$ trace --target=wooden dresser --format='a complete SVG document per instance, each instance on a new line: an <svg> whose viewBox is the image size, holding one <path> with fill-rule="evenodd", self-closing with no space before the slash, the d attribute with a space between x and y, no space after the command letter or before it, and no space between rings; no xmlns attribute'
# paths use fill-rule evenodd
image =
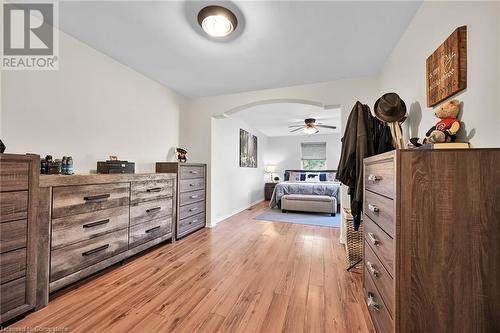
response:
<svg viewBox="0 0 500 333"><path fill-rule="evenodd" d="M206 164L167 162L156 162L156 173L175 173L177 176L178 192L178 200L176 228L176 238L180 238L200 229L205 227L206 221Z"/></svg>
<svg viewBox="0 0 500 333"><path fill-rule="evenodd" d="M39 265L39 286L50 286L44 290L39 289L39 306L45 306L48 301L48 294L94 273L161 242L172 238L172 225L176 210L176 176L171 174L103 174L99 175L48 176L42 175L40 179L40 198L39 221L41 232L45 240L40 247L40 251L44 256Z"/></svg>
<svg viewBox="0 0 500 333"><path fill-rule="evenodd" d="M37 237L36 210L38 198L38 188L40 161L39 155L26 155L0 154L0 298L1 302L0 309L0 324L33 309L36 304L36 263L37 257L36 247Z"/></svg>
<svg viewBox="0 0 500 333"><path fill-rule="evenodd" d="M398 150L364 159L364 261L363 282L366 301L377 332L500 332L500 149L464 149L460 150Z"/></svg>

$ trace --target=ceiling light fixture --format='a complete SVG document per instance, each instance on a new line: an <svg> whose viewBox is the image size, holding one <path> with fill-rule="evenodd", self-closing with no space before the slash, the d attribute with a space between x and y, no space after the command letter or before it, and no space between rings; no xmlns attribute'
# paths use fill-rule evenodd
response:
<svg viewBox="0 0 500 333"><path fill-rule="evenodd" d="M319 130L317 128L313 127L304 127L303 131L304 133L309 135L311 134L315 134L319 132Z"/></svg>
<svg viewBox="0 0 500 333"><path fill-rule="evenodd" d="M237 25L237 19L235 15L229 10L223 7L219 6L207 6L202 9L198 14L198 23L207 34L212 37L216 38L225 37L229 35L236 29Z"/></svg>

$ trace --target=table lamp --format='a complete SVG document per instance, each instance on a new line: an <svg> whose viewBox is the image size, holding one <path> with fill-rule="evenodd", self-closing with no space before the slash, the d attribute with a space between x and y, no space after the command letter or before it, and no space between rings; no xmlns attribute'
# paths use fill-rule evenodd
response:
<svg viewBox="0 0 500 333"><path fill-rule="evenodd" d="M265 172L269 174L270 174L271 180L271 182L274 182L273 178L273 174L276 170L276 166L274 165L266 165Z"/></svg>

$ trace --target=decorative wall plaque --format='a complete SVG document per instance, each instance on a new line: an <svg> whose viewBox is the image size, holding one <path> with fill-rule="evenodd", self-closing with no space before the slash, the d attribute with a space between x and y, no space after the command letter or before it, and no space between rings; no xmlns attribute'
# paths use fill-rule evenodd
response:
<svg viewBox="0 0 500 333"><path fill-rule="evenodd" d="M454 31L427 59L426 64L427 106L431 107L451 96L465 89L467 85L467 26L461 26Z"/></svg>

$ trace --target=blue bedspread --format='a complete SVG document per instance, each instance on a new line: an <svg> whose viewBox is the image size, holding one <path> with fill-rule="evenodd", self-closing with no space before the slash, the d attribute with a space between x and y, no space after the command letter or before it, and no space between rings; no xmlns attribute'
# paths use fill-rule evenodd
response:
<svg viewBox="0 0 500 333"><path fill-rule="evenodd" d="M339 189L341 185L339 182L295 182L285 181L277 184L274 190L269 206L272 208L276 207L280 207L281 199L284 195L289 194L297 194L320 195L324 195L334 197L336 198L337 202L340 202L339 193Z"/></svg>

